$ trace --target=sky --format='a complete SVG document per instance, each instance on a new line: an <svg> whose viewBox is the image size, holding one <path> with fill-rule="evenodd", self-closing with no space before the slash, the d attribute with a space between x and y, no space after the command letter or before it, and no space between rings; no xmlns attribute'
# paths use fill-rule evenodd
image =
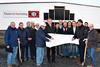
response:
<svg viewBox="0 0 100 67"><path fill-rule="evenodd" d="M0 0L0 3L11 2L64 2L73 3L82 4L89 5L100 6L100 0L61 0L63 1L59 0Z"/></svg>

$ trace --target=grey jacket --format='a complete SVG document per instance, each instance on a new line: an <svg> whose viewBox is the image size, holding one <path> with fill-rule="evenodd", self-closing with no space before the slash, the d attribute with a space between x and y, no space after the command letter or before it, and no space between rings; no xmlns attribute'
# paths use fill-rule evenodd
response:
<svg viewBox="0 0 100 67"><path fill-rule="evenodd" d="M88 47L89 48L93 48L91 47L96 48L97 44L98 35L97 31L93 29L94 30L89 31L88 34L88 38L87 36L88 40L88 45L87 43Z"/></svg>

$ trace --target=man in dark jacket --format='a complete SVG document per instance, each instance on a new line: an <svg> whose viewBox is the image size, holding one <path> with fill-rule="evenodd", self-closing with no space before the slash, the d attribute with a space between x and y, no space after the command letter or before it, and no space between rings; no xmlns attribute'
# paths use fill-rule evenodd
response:
<svg viewBox="0 0 100 67"><path fill-rule="evenodd" d="M50 63L50 62L55 62L55 47L49 48L47 47L47 59L48 59L48 61ZM54 33L54 27L52 23L52 19L50 18L47 20L47 23L46 23L46 31L47 31L47 33ZM52 53L51 52L52 52ZM50 54L51 53L51 54Z"/></svg>
<svg viewBox="0 0 100 67"><path fill-rule="evenodd" d="M23 63L24 61L24 55L25 51L26 39L26 32L23 26L23 22L20 22L19 24L18 33L18 37L20 42L20 46L19 44L21 51L21 57ZM20 61L19 57L18 56L19 63ZM19 52L18 55L19 56Z"/></svg>
<svg viewBox="0 0 100 67"><path fill-rule="evenodd" d="M96 60L95 53L95 49L97 45L98 34L96 30L94 28L93 24L89 24L89 27L90 31L88 33L87 42L88 50L88 54L92 60L92 67L96 67Z"/></svg>
<svg viewBox="0 0 100 67"><path fill-rule="evenodd" d="M34 22L30 23L32 24L32 45L30 45L31 52L31 56L33 57L31 57L34 61L36 57L36 49L35 45L36 39L36 33L37 29L36 31Z"/></svg>
<svg viewBox="0 0 100 67"><path fill-rule="evenodd" d="M33 32L32 26L30 21L27 22L27 27L25 28L26 32L27 43L26 46L26 59L28 62L29 58L30 56L31 58L33 61L33 49L30 47L32 47L33 39L33 34L32 30ZM30 55L29 54L29 47L30 49Z"/></svg>
<svg viewBox="0 0 100 67"><path fill-rule="evenodd" d="M8 67L12 67L12 65L15 65L15 61L17 53L17 50L18 46L17 48L18 44L18 40L17 42L18 37L18 33L16 27L15 26L15 22L11 22L9 27L8 28L5 33L5 38L4 36L5 43L7 46L5 47L9 48L12 47L12 49L13 47L12 52L8 52L7 62L8 66Z"/></svg>
<svg viewBox="0 0 100 67"><path fill-rule="evenodd" d="M45 31L45 26L47 25L43 24L42 24L39 29L39 30L36 31L36 62L37 66L39 66L43 63L44 57L44 47L46 47L46 41L50 41L47 39L44 29Z"/></svg>
<svg viewBox="0 0 100 67"><path fill-rule="evenodd" d="M55 30L54 30L56 34L60 34L60 24L58 22L55 26ZM60 46L57 46L56 51L58 56L59 54L60 56Z"/></svg>
<svg viewBox="0 0 100 67"><path fill-rule="evenodd" d="M80 62L83 67L84 63L84 54L85 44L84 40L87 36L86 32L87 34L87 32L86 28L83 26L83 22L80 18L78 21L78 28L77 26L76 31L74 35L73 40L77 38L78 40L79 38L79 47L78 45L80 57Z"/></svg>

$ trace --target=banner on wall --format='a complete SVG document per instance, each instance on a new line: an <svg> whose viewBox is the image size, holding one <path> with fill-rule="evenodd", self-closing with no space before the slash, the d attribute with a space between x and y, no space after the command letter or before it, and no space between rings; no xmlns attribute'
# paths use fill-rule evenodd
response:
<svg viewBox="0 0 100 67"><path fill-rule="evenodd" d="M4 11L3 13L3 17L6 18L39 18L39 11L25 11L27 12L23 11Z"/></svg>

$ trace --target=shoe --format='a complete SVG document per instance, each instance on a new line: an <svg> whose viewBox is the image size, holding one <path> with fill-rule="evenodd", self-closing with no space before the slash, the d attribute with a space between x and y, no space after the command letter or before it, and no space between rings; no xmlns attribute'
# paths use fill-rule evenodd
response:
<svg viewBox="0 0 100 67"><path fill-rule="evenodd" d="M7 67L12 67L12 65L8 64Z"/></svg>
<svg viewBox="0 0 100 67"><path fill-rule="evenodd" d="M93 67L95 66L89 65L86 67Z"/></svg>
<svg viewBox="0 0 100 67"><path fill-rule="evenodd" d="M71 59L73 56L70 56Z"/></svg>
<svg viewBox="0 0 100 67"><path fill-rule="evenodd" d="M73 58L76 58L76 56L73 56Z"/></svg>
<svg viewBox="0 0 100 67"><path fill-rule="evenodd" d="M41 64L37 64L37 67L41 67Z"/></svg>
<svg viewBox="0 0 100 67"><path fill-rule="evenodd" d="M84 62L81 63L82 67L84 66Z"/></svg>

